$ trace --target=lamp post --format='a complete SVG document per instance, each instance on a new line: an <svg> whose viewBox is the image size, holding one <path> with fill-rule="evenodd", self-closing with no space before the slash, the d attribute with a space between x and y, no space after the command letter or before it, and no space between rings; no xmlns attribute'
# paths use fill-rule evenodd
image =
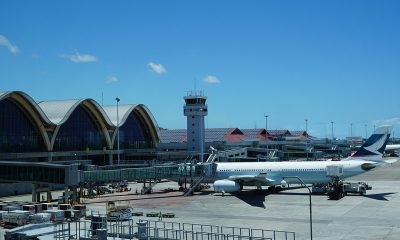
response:
<svg viewBox="0 0 400 240"><path fill-rule="evenodd" d="M307 132L308 128L307 130L308 126L308 120L306 117L305 122L306 126L305 130L306 129L305 131L307 139L306 140L306 155L307 161L309 160L308 149L308 130Z"/></svg>
<svg viewBox="0 0 400 240"><path fill-rule="evenodd" d="M333 126L334 122L332 121L331 121L331 128L332 142L332 146L333 144L334 139L333 130Z"/></svg>
<svg viewBox="0 0 400 240"><path fill-rule="evenodd" d="M297 176L285 176L283 177L282 178L281 184L284 188L287 184L284 178L290 178L299 180L301 183L303 185L308 189L309 193L309 210L310 228L310 239L312 240L313 238L312 221L312 201L311 197L312 193L311 189Z"/></svg>
<svg viewBox="0 0 400 240"><path fill-rule="evenodd" d="M117 96L116 99L115 99L117 103L117 155L118 163L116 164L120 165L120 154L119 150L120 152L119 139L119 111L118 113L119 103L120 100Z"/></svg>
<svg viewBox="0 0 400 240"><path fill-rule="evenodd" d="M268 137L267 139L268 131L268 115L264 115L264 116L266 119L266 135L265 133L266 140L265 138L266 144L266 161L268 161Z"/></svg>
<svg viewBox="0 0 400 240"><path fill-rule="evenodd" d="M352 139L353 135L353 123L350 123L350 131L351 129L350 134L351 132L350 136Z"/></svg>

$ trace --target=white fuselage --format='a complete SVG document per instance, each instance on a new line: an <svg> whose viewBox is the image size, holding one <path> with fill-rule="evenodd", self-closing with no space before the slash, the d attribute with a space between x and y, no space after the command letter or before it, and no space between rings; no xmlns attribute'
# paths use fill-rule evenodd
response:
<svg viewBox="0 0 400 240"><path fill-rule="evenodd" d="M400 149L400 144L392 144L390 145L386 145L385 150L386 151L399 151Z"/></svg>
<svg viewBox="0 0 400 240"><path fill-rule="evenodd" d="M362 160L352 160L350 161L316 161L294 162L254 162L224 163L217 163L217 168L215 178L214 180L219 180L228 179L232 176L256 176L266 172L266 178L273 180L266 185L279 185L283 177L296 176L302 179L306 184L321 183L327 183L331 181L331 177L327 177L327 166L334 165L343 165L343 174L341 178L346 178L366 172L366 170L362 169L361 165L365 163L373 164L373 162ZM297 179L285 179L287 183L299 183Z"/></svg>

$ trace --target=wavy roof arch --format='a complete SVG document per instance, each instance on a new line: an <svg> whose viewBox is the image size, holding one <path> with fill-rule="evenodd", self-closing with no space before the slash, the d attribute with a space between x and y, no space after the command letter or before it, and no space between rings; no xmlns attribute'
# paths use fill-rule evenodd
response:
<svg viewBox="0 0 400 240"><path fill-rule="evenodd" d="M44 139L47 148L51 151L60 126L67 121L70 116L78 106L84 106L87 111L89 111L105 134L109 148L112 148L112 142L109 133L116 129L117 125L117 116L116 112L117 106L108 106L102 107L94 100L89 98L66 100L44 101L38 102L38 103L25 93L20 91L7 91L3 92L0 92L0 101L9 98L19 103L35 122L35 123L39 128ZM134 112L140 115L144 123L149 129L151 135L152 141L159 142L159 130L157 122L148 108L142 104L128 104L126 105L119 105L118 110L119 126L122 126L126 121L130 113ZM47 132L55 132L52 135L51 140Z"/></svg>
<svg viewBox="0 0 400 240"><path fill-rule="evenodd" d="M92 99L86 99L65 100L49 101L43 101L38 104L43 110L52 123L57 126L55 131L51 140L51 147L53 150L54 143L60 128L69 118L76 108L80 106L84 106L87 111L93 116L95 121L99 126L103 133L107 143L108 148L111 148L111 140L108 131L112 125L112 123L103 109L97 102Z"/></svg>
<svg viewBox="0 0 400 240"><path fill-rule="evenodd" d="M108 126L112 126L111 122L107 115L99 104L95 100L91 99L75 99L71 100L63 100L47 101L43 101L38 104L43 111L51 122L56 125L60 125L67 121L69 117L77 107L81 105L90 106L94 107L95 110L99 112L102 119L106 122Z"/></svg>
<svg viewBox="0 0 400 240"><path fill-rule="evenodd" d="M0 101L6 99L10 99L18 103L24 110L29 116L28 117L33 119L33 122L39 130L44 141L45 146L47 150L50 150L50 140L46 130L54 128L52 123L45 114L35 101L30 96L23 92L19 91L8 91L6 92L0 92Z"/></svg>
<svg viewBox="0 0 400 240"><path fill-rule="evenodd" d="M149 128L152 140L155 142L159 142L159 131L158 124L149 110L145 105L141 104L128 104L124 105L118 105L118 117L117 114L117 106L104 106L103 108L106 113L110 119L114 126L119 127L123 126L130 114L135 111L142 117L146 124ZM114 133L113 140L114 141L116 133Z"/></svg>

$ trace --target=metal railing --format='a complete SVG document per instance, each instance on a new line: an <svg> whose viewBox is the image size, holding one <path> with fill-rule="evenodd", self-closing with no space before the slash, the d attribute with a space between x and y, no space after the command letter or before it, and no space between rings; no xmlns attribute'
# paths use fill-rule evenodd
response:
<svg viewBox="0 0 400 240"><path fill-rule="evenodd" d="M106 232L108 239L133 239L146 240L150 239L167 240L295 240L295 232L247 228L239 227L232 227L212 225L173 222L169 222L146 220L140 220L137 222L132 219L125 221L106 222L84 221L78 221L76 222L57 224L58 233L54 234L54 239L69 239L68 236L73 236L78 239L87 239L99 236L99 231Z"/></svg>
<svg viewBox="0 0 400 240"><path fill-rule="evenodd" d="M201 240L205 239L210 240L214 239L218 240L231 239L246 239L261 240L265 239L278 240L282 239L289 240L295 240L295 232L259 229L236 227L231 227L211 225L184 223L170 222L165 222L146 220L140 220L146 223L147 236L151 238L154 237L160 239L168 239Z"/></svg>

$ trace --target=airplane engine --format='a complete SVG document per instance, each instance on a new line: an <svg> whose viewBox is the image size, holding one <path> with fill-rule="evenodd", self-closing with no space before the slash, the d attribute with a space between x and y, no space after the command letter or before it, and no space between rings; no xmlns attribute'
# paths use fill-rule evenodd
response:
<svg viewBox="0 0 400 240"><path fill-rule="evenodd" d="M215 193L216 192L222 192L227 193L236 192L242 190L243 186L239 183L234 181L228 180L216 180L213 185Z"/></svg>

